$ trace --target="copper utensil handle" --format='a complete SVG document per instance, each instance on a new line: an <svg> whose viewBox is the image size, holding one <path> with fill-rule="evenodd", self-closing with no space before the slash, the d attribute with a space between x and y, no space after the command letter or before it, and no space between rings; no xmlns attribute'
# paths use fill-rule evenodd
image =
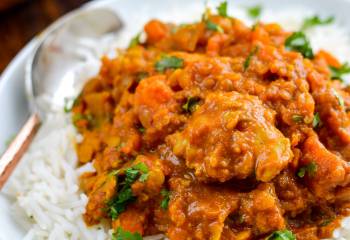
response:
<svg viewBox="0 0 350 240"><path fill-rule="evenodd" d="M32 114L20 131L7 149L1 157L0 160L0 191L4 185L17 165L28 148L34 137L37 131L40 124L40 117L36 114Z"/></svg>

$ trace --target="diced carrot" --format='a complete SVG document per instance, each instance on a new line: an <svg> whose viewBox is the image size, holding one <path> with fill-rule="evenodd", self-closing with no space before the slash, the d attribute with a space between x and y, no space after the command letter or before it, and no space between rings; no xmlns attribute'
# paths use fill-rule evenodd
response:
<svg viewBox="0 0 350 240"><path fill-rule="evenodd" d="M317 53L316 58L321 58L325 60L329 66L335 67L338 68L342 65L341 64L333 55L328 52L324 50L321 50Z"/></svg>
<svg viewBox="0 0 350 240"><path fill-rule="evenodd" d="M154 43L159 41L163 39L168 34L169 30L167 26L163 23L157 20L152 20L146 24L144 28L145 31L147 35L147 41L151 43Z"/></svg>

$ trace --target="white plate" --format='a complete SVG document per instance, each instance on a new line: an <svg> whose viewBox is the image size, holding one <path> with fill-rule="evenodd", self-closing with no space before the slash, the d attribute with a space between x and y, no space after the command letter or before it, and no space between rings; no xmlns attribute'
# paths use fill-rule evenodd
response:
<svg viewBox="0 0 350 240"><path fill-rule="evenodd" d="M179 0L101 0L90 3L85 7L107 7L116 11L124 23L124 28L118 37L118 41L125 44L131 37L141 30L141 28L146 21L152 18L158 18L162 20L176 22L180 23L192 19L194 15L199 17L204 7L203 1ZM10 138L18 131L29 115L28 105L26 99L24 83L25 65L27 59L33 54L33 50L37 43L37 39L33 39L15 58L3 73L0 79L0 153L5 149L6 141ZM269 9L277 13L279 9L294 8L307 8L323 16L335 15L338 22L350 29L350 20L349 16L350 8L350 0L260 0L235 0L233 1L229 0L230 10L236 6L261 4L265 9ZM10 213L10 200L0 193L0 240L11 240L22 239L24 232L15 222ZM192 16L182 14L184 11L193 13ZM214 5L221 1L212 1Z"/></svg>

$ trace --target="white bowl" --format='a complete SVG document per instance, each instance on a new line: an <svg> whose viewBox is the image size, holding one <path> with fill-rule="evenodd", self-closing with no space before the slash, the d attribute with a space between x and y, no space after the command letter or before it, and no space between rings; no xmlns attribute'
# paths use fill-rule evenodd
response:
<svg viewBox="0 0 350 240"><path fill-rule="evenodd" d="M198 20L204 8L204 1L176 0L99 0L86 5L85 7L107 7L116 11L124 23L124 28L118 37L119 46L125 46L131 37L141 30L144 23L151 18L158 18L166 21L170 21L180 23L193 19L193 15L198 16ZM0 153L4 151L7 140L11 138L20 128L30 114L26 98L24 81L25 71L25 64L27 60L32 54L38 41L35 37L13 60L3 73L0 79ZM339 23L350 29L350 20L349 16L350 8L350 0L260 0L236 0L229 2L231 9L237 6L261 4L265 9L271 9L277 14L279 9L292 8L301 8L305 7L323 16L334 15ZM12 240L21 239L24 235L23 229L16 224L10 213L10 200L5 195L0 193L0 240ZM215 5L221 1L211 1Z"/></svg>

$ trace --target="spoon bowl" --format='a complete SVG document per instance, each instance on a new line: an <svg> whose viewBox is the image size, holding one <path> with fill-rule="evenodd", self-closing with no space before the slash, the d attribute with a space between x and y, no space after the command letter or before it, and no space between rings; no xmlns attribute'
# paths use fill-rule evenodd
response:
<svg viewBox="0 0 350 240"><path fill-rule="evenodd" d="M92 59L98 59L101 53L95 50L98 43L107 39L113 39L118 31L122 26L121 21L114 12L108 9L83 9L70 13L59 25L53 26L50 30L39 36L41 40L34 55L28 62L26 72L26 89L32 112L37 112L43 120L47 112L53 109L62 108L66 99L73 98L76 94L76 90L82 87L83 83L74 77L74 69Z"/></svg>
<svg viewBox="0 0 350 240"><path fill-rule="evenodd" d="M32 141L39 126L41 121L45 119L47 113L53 110L61 109L62 110L66 100L72 98L76 95L76 91L85 84L78 78L74 77L74 70L92 59L98 59L101 53L96 47L100 41L104 41L107 39L113 39L122 26L122 22L114 12L108 9L98 8L82 8L68 14L59 22L53 25L46 31L38 36L39 43L32 58L27 62L25 80L28 99L32 114L0 159L0 191L8 179Z"/></svg>

